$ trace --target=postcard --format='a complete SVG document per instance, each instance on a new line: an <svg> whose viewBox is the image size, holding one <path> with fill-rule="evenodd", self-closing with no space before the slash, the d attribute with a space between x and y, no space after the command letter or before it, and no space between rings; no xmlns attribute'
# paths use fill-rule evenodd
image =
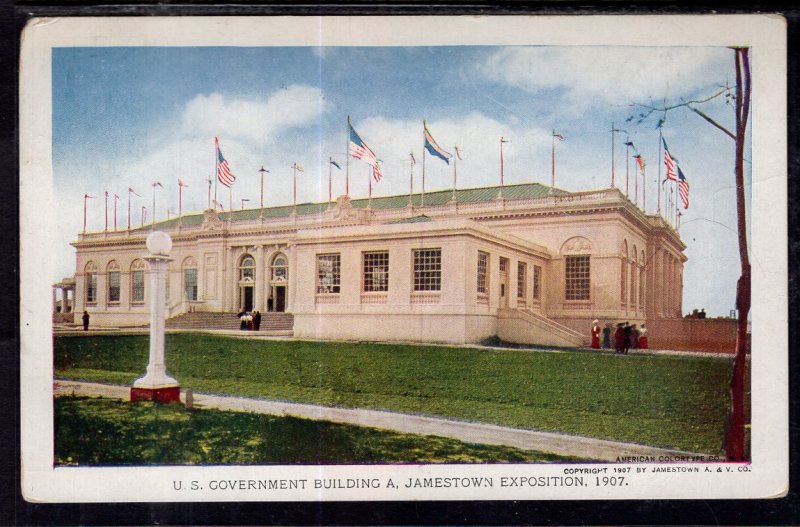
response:
<svg viewBox="0 0 800 527"><path fill-rule="evenodd" d="M773 498L788 492L787 262L786 257L786 29L783 18L763 15L652 16L134 17L33 19L22 33L20 82L21 396L22 492L32 502L692 499Z"/></svg>

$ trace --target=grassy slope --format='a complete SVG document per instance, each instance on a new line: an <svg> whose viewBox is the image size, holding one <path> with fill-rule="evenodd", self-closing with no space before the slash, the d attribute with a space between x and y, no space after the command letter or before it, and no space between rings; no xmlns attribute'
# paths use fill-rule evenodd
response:
<svg viewBox="0 0 800 527"><path fill-rule="evenodd" d="M202 391L266 397L341 406L378 408L452 417L530 428L544 429L708 452L719 452L726 406L729 363L718 359L656 356L620 356L581 352L550 353L375 344L323 343L296 341L258 341L193 334L167 335L167 368L186 388ZM127 384L143 374L148 354L147 336L118 337L59 337L54 345L57 376Z"/></svg>
<svg viewBox="0 0 800 527"><path fill-rule="evenodd" d="M55 403L56 429L56 463L73 465L224 464L315 464L483 462L540 462L566 459L555 455L523 451L505 447L469 444L446 438L404 434L295 418L209 410L189 411L180 406L124 402L107 399L79 397L58 397Z"/></svg>

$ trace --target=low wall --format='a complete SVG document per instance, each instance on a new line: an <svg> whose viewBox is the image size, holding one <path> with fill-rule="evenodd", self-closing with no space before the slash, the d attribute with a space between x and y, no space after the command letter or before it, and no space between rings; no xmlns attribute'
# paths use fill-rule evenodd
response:
<svg viewBox="0 0 800 527"><path fill-rule="evenodd" d="M345 340L424 342L461 344L478 342L497 333L497 317L488 315L481 316L469 315L434 314L310 314L294 313L294 336L298 338Z"/></svg>
<svg viewBox="0 0 800 527"><path fill-rule="evenodd" d="M647 321L649 344L651 349L698 351L728 354L734 354L737 334L737 321L733 319L657 319Z"/></svg>

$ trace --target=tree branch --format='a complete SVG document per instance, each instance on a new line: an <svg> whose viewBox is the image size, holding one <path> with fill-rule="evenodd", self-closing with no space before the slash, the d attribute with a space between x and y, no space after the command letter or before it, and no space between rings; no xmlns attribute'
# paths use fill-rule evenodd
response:
<svg viewBox="0 0 800 527"><path fill-rule="evenodd" d="M727 135L732 139L736 140L735 135L725 128L716 122L711 118L699 110L690 106L688 106L689 109L703 118L708 122L723 132Z"/></svg>

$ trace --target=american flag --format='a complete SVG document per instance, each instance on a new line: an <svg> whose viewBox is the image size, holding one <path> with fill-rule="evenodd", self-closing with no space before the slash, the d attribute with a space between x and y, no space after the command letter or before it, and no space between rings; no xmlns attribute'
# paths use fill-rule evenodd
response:
<svg viewBox="0 0 800 527"><path fill-rule="evenodd" d="M218 181L222 184L230 188L235 181L236 177L232 174L227 161L224 157L219 146L219 142L217 137L215 137L215 145L217 157L216 169L217 173Z"/></svg>
<svg viewBox="0 0 800 527"><path fill-rule="evenodd" d="M665 151L665 163L667 172L666 175L666 179L669 180L678 181L676 170L676 164L668 149L667 145L664 139L662 138L663 143Z"/></svg>
<svg viewBox="0 0 800 527"><path fill-rule="evenodd" d="M354 129L348 119L349 135L349 152L352 157L363 160L373 167L373 178L379 182L382 176L376 156L373 152L360 137Z"/></svg>
<svg viewBox="0 0 800 527"><path fill-rule="evenodd" d="M688 209L689 203L689 186L688 181L679 167L677 167L677 172L679 184L678 185L678 192L682 200L685 209Z"/></svg>

